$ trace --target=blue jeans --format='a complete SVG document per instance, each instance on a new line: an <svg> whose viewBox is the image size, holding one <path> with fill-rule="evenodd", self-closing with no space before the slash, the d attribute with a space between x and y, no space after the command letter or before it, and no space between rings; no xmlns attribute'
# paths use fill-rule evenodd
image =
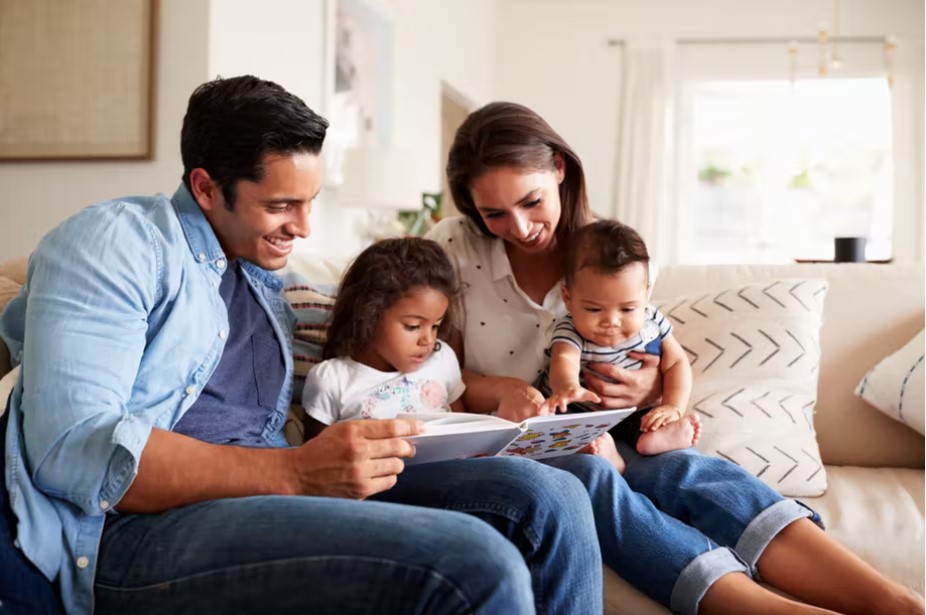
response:
<svg viewBox="0 0 926 615"><path fill-rule="evenodd" d="M395 488L366 502L326 498L267 496L205 502L153 515L129 514L110 518L103 536L95 585L96 613L306 613L342 615L369 613L461 614L466 613L538 613L601 614L601 556L594 533L592 511L584 487L569 474L523 459L488 458L407 467Z"/></svg>
<svg viewBox="0 0 926 615"><path fill-rule="evenodd" d="M755 577L755 564L765 547L787 525L800 518L809 517L820 523L814 512L793 500L786 499L741 468L724 460L705 456L691 449L644 457L624 442L617 442L618 448L628 465L623 477L603 458L587 455L571 455L546 461L549 465L568 471L582 481L590 495L604 562L633 586L677 613L696 614L703 595L716 580L730 572L739 572Z"/></svg>

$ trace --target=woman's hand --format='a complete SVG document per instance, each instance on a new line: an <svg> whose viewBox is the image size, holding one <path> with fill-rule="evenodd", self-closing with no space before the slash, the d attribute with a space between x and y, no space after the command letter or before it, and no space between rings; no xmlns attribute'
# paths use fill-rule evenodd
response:
<svg viewBox="0 0 926 615"><path fill-rule="evenodd" d="M540 391L522 380L511 378L506 380L499 398L499 402L497 410L497 416L518 423L530 417L553 413Z"/></svg>
<svg viewBox="0 0 926 615"><path fill-rule="evenodd" d="M660 359L658 355L633 352L628 355L641 361L642 365L639 370L628 370L608 363L588 363L587 368L604 376L613 381L612 383L586 371L585 377L586 385L602 399L600 405L604 408L613 409L645 406L660 398L662 393L662 380L659 367Z"/></svg>

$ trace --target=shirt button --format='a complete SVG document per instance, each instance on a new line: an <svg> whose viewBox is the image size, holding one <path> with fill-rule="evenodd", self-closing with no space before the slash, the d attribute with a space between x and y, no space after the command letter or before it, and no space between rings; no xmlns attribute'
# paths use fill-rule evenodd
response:
<svg viewBox="0 0 926 615"><path fill-rule="evenodd" d="M84 569L88 567L89 563L89 559L84 556L80 556L82 557L77 558L76 563L77 567L81 569Z"/></svg>
<svg viewBox="0 0 926 615"><path fill-rule="evenodd" d="M226 261L223 259L218 259L216 262L216 266L220 269L224 269L226 266Z"/></svg>
<svg viewBox="0 0 926 615"><path fill-rule="evenodd" d="M199 253L197 256L198 261L203 262L205 261L207 257L206 256L204 253Z"/></svg>
<svg viewBox="0 0 926 615"><path fill-rule="evenodd" d="M221 330L220 330L218 334L219 338L224 339L227 337L227 331L223 329Z"/></svg>
<svg viewBox="0 0 926 615"><path fill-rule="evenodd" d="M104 511L109 509L110 505L108 501L104 500L103 499L100 503L100 509Z"/></svg>
<svg viewBox="0 0 926 615"><path fill-rule="evenodd" d="M185 392L188 395L192 395L196 392L196 388L194 385L190 385L186 387Z"/></svg>

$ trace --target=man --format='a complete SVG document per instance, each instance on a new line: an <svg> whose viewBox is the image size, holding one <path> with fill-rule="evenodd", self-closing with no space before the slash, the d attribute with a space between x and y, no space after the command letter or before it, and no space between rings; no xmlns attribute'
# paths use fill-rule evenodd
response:
<svg viewBox="0 0 926 615"><path fill-rule="evenodd" d="M600 558L588 496L580 483L565 472L520 459L482 459L403 468L414 449L403 438L420 430L418 421L359 421L335 425L301 447L287 448L281 432L291 395L293 318L273 271L285 266L294 238L309 236L309 211L322 183L320 153L328 122L278 85L248 76L207 82L192 94L182 130L183 183L172 197L125 198L92 206L60 225L41 241L30 261L26 286L0 318L0 332L23 371L10 399L5 428L5 470L17 548L45 578L53 580L67 612L350 613L504 613L601 612Z"/></svg>

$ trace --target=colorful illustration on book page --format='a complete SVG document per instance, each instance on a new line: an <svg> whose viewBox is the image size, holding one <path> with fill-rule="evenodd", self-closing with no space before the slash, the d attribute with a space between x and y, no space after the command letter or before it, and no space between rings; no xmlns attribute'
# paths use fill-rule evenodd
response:
<svg viewBox="0 0 926 615"><path fill-rule="evenodd" d="M535 458L542 458L563 455L577 452L589 444L610 425L578 420L565 425L559 424L552 426L548 430L538 429L530 429L510 443L499 455L504 456L523 456Z"/></svg>

